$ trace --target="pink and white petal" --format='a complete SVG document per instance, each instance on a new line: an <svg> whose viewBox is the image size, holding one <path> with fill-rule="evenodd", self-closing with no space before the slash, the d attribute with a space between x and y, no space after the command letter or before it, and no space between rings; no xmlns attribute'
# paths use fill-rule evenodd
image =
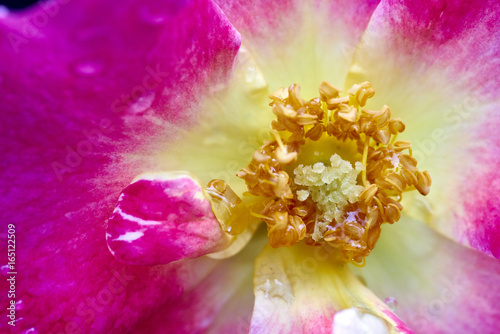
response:
<svg viewBox="0 0 500 334"><path fill-rule="evenodd" d="M500 169L500 137L497 130L500 126L500 68L499 64L500 44L500 30L497 23L500 18L500 4L496 1L481 1L465 2L455 1L435 1L428 3L409 1L382 1L375 11L356 53L346 87L356 82L367 80L372 82L377 93L367 107L374 110L385 104L391 107L393 117L401 117L406 124L406 131L399 138L413 141L413 153L422 169L429 169L433 182L430 194L423 200L411 195L406 197L403 203L406 213L423 220L444 234L494 257L500 257L500 226L497 222L500 216L500 201L497 195L500 190Z"/></svg>
<svg viewBox="0 0 500 334"><path fill-rule="evenodd" d="M321 81L326 80L340 87L344 82L353 53L359 40L378 1L326 1L322 0L308 1L293 0L285 1L246 1L242 0L216 1L242 36L243 42L255 59L272 91L296 83L300 84L305 97L310 98L318 96L317 90Z"/></svg>
<svg viewBox="0 0 500 334"><path fill-rule="evenodd" d="M150 8L158 2L128 1L118 6L100 1L51 2L59 11L47 13L39 4L28 12L0 18L1 49L0 78L3 144L0 149L3 166L0 186L3 192L2 222L16 224L18 288L16 296L23 306L17 314L16 331L34 328L39 332L69 332L75 328L90 333L116 333L126 331L165 302L176 298L197 282L210 266L197 260L186 267L180 264L151 268L137 268L117 262L108 251L105 240L105 224L121 191L137 174L154 169L157 163L144 163L141 154L154 151L166 145L178 128L187 127L199 111L184 101L195 103L208 92L208 87L226 78L221 73L229 73L240 42L239 36L218 8L209 1L198 0L184 3L164 2L164 11L154 17ZM6 247L6 235L2 233L1 244ZM12 44L13 37L22 44ZM2 279L1 290L7 282Z"/></svg>
<svg viewBox="0 0 500 334"><path fill-rule="evenodd" d="M247 165L251 160L254 152L265 140L269 139L269 128L274 116L269 106L269 93L267 84L252 56L243 46L238 52L231 77L225 87L217 87L217 91L204 101L198 107L201 112L198 117L199 121L195 126L191 127L187 136L179 136L172 141L171 145L166 145L153 155L148 155L143 158L158 164L157 170L181 170L190 172L206 184L215 179L222 179L245 201L243 194L247 189L245 182L236 176L237 172Z"/></svg>
<svg viewBox="0 0 500 334"><path fill-rule="evenodd" d="M117 259L128 264L143 265L154 265L165 264L182 259L194 258L224 250L231 244L232 237L224 232L212 210L210 202L205 196L202 184L186 172L166 172L141 175L122 191L116 207L108 221L106 238L109 249Z"/></svg>
<svg viewBox="0 0 500 334"><path fill-rule="evenodd" d="M417 333L478 333L491 334L498 333L500 329L498 302L500 295L498 284L500 277L500 264L497 260L477 251L458 244L442 235L418 220L404 219L394 225L384 226L377 246L367 260L366 266L362 268L352 267L353 272L366 281L367 288L371 290L381 299L391 298L389 301L392 306L396 306L395 313Z"/></svg>
<svg viewBox="0 0 500 334"><path fill-rule="evenodd" d="M283 2L219 2L220 6L243 35L245 41L239 52L235 62L233 74L228 85L220 89L207 100L198 108L204 111L199 117L200 121L187 138L180 137L173 145L165 146L163 152L151 158L161 163L161 170L188 170L206 183L213 179L223 179L240 195L247 190L245 183L234 174L249 163L254 152L265 140L269 139L269 128L274 116L269 107L269 94L278 87L287 86L294 82L301 84L306 96L311 94L318 95L317 89L321 80L330 80L339 84L344 82L351 55L367 22L369 15L375 4L358 4L351 2L344 4L335 3L328 5L321 3L311 4ZM323 69L321 75L314 76L307 69L298 74L298 70L305 69L312 64L322 68L323 64L337 69ZM311 48L298 52L293 48L313 43L320 52L311 52ZM342 25L342 18L346 20L347 27L352 27L352 31L343 27L334 29L328 25ZM317 14L326 12L337 19L327 18L320 20ZM299 17L300 21L293 21L291 17ZM325 6L331 6L327 12L323 11ZM297 29L301 31L302 37L297 35ZM321 38L311 38L321 33ZM284 35L276 37L275 32ZM268 54L282 52L273 56ZM320 57L313 61L311 57ZM178 159L170 159L174 155Z"/></svg>
<svg viewBox="0 0 500 334"><path fill-rule="evenodd" d="M256 261L254 283L255 303L250 330L252 334L270 333L335 333L334 318L338 313L342 319L344 315L340 311L353 308L363 313L369 313L378 317L385 328L385 333L413 333L409 328L390 311L386 305L381 301L352 274L347 266L333 262L328 250L320 247L312 247L300 244L290 248L271 249L268 245ZM338 327L343 322L337 319ZM336 252L331 248L329 252Z"/></svg>
<svg viewBox="0 0 500 334"><path fill-rule="evenodd" d="M240 333L248 333L254 300L252 282L255 259L268 241L267 236L264 231L259 231L252 241L244 250L233 257L218 262L217 266L203 278L201 282L183 295L181 299L175 303L166 303L149 318L139 323L132 333L136 334L185 333L225 333L229 334Z"/></svg>

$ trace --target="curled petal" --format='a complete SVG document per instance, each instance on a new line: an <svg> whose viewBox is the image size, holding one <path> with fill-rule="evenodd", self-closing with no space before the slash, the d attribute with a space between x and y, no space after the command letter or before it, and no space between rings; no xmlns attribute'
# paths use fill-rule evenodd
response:
<svg viewBox="0 0 500 334"><path fill-rule="evenodd" d="M136 180L122 191L116 207L108 222L107 235L108 247L116 258L126 263L138 265L153 265L164 264L185 258L193 258L220 251L229 246L232 238L223 232L211 208L209 200L205 198L202 186L199 182L187 174L183 173L162 173L145 175Z"/></svg>

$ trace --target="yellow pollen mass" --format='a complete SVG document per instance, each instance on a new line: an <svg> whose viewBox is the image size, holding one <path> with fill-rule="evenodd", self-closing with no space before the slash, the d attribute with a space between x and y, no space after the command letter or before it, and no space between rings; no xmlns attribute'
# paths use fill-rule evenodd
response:
<svg viewBox="0 0 500 334"><path fill-rule="evenodd" d="M272 247L291 246L300 242L313 246L329 245L337 249L340 257L347 262L362 264L375 246L381 233L381 225L387 223L392 224L400 219L403 207L400 203L404 191L416 189L424 196L430 191L431 179L427 171L420 171L411 150L411 142L397 139L398 134L404 131L406 126L400 118L391 119L391 109L385 105L379 110L362 109L376 92L368 81L351 86L346 96L341 96L341 90L326 81L319 85L319 97L305 101L300 95L300 85L294 84L287 89L281 88L271 95L271 108L276 117L271 124L270 137L254 152L251 162L236 174L246 182L248 190L246 202L251 204L245 208L252 216L265 222L268 230L269 242ZM245 224L240 226L230 213L243 206L222 180L216 180L211 183L216 192L218 203L234 203L224 216L225 225L235 230L243 230ZM301 161L301 151L306 152L314 141L320 143L331 153L329 160L310 162L311 157L320 156L324 158L324 154L306 154L308 161ZM229 201L224 198L224 192L231 195Z"/></svg>

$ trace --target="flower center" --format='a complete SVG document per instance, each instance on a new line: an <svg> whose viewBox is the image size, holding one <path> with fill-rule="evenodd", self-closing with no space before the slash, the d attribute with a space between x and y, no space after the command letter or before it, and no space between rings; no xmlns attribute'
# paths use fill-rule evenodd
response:
<svg viewBox="0 0 500 334"><path fill-rule="evenodd" d="M247 207L222 180L212 180L208 187L208 192L221 209L213 210L226 226L225 231L240 233L248 223L235 221L236 211L249 210L249 214L267 223L269 242L272 247L291 246L302 241L309 245L316 246L327 244L337 249L344 260L357 264L363 264L366 256L370 254L380 236L382 223L392 224L400 219L403 207L400 203L403 192L416 189L425 196L429 191L431 180L429 173L418 171L416 160L412 157L411 142L397 139L398 134L404 131L405 125L401 119L392 119L389 107L384 106L378 111L362 109L375 92L370 82L353 85L345 96L340 96L341 90L327 82L322 82L319 88L319 97L306 101L300 97L300 86L293 84L288 89L282 88L270 95L272 111L278 118L271 123L270 139L254 152L252 160L249 165L238 172L237 176L245 180L248 190L246 202L250 203Z"/></svg>

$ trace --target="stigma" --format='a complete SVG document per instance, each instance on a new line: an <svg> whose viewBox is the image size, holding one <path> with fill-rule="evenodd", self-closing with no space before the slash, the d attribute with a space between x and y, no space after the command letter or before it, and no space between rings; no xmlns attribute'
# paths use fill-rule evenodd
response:
<svg viewBox="0 0 500 334"><path fill-rule="evenodd" d="M337 250L340 258L347 262L362 265L379 240L382 224L392 224L400 220L403 207L400 202L405 191L416 190L427 196L431 185L430 173L418 169L409 141L397 140L398 135L404 131L406 126L400 118L391 118L391 109L384 105L378 111L363 108L375 92L370 82L353 85L344 96L339 89L327 82L322 82L319 87L319 96L305 101L300 95L300 86L295 84L286 89L282 88L270 95L270 108L277 118L272 121L269 137L254 153L249 164L238 172L237 176L244 180L248 189L242 201L220 180L211 181L209 194L218 208L225 203L216 215L227 232L243 231L245 226L236 217L241 217L243 211L254 219L265 221L271 247L290 247L301 242L311 246L329 245Z"/></svg>

